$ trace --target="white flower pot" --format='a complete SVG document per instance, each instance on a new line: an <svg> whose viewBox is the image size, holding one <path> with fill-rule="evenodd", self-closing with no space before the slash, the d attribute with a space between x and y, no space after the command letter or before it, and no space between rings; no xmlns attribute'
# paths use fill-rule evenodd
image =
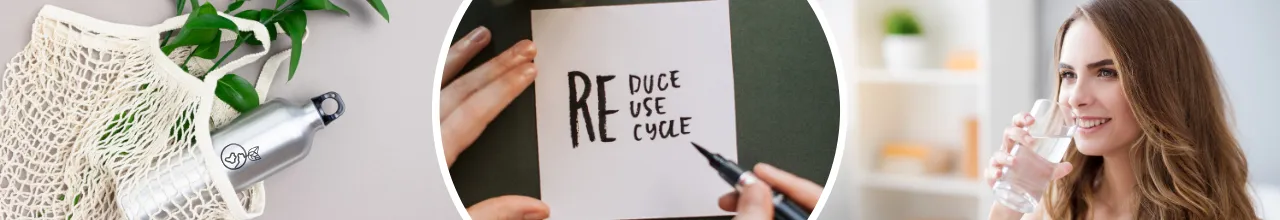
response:
<svg viewBox="0 0 1280 220"><path fill-rule="evenodd" d="M887 35L882 43L882 52L885 68L892 71L916 70L925 68L926 44L925 40L922 36L914 35Z"/></svg>

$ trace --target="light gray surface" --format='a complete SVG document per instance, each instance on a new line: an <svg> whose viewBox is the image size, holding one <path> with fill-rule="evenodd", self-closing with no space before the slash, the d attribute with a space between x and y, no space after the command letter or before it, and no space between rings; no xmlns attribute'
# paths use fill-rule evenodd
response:
<svg viewBox="0 0 1280 220"><path fill-rule="evenodd" d="M1280 27L1280 14L1274 12L1280 9L1280 1L1260 0L1227 0L1223 1L1181 0L1175 2L1191 21L1205 42L1218 69L1222 85L1229 97L1230 106L1234 113L1236 138L1244 150L1249 164L1249 175L1253 183L1280 185L1280 161L1273 158L1280 153L1275 140L1276 125L1280 125L1280 99L1275 98L1280 91L1280 76L1274 69L1275 62L1280 59ZM1054 35L1062 21L1071 13L1073 8L1086 0L1041 0L1040 5L1039 37L1041 58L1045 63L1041 66L1047 68L1052 55ZM1042 79L1048 89L1053 87L1050 79ZM1053 90L1046 90L1040 97L1045 97Z"/></svg>
<svg viewBox="0 0 1280 220"><path fill-rule="evenodd" d="M285 73L280 74L270 96L302 100L330 90L340 92L348 108L344 116L319 133L309 157L267 180L267 211L261 219L455 219L459 217L444 185L432 143L431 91L433 75L441 44L461 0L397 1L386 0L393 22L386 24L362 1L333 1L352 12L351 17L344 17L333 13L313 12L308 15L312 34L304 50L300 69L292 82L284 83ZM43 4L51 4L112 22L150 26L174 15L172 0L46 0L42 1L10 1L0 8L0 55L6 62L28 42L33 18ZM261 66L260 61L235 73L257 73ZM244 7L263 8L275 1L251 1ZM225 7L229 0L214 0L214 4ZM288 40L276 40L275 44L288 44Z"/></svg>

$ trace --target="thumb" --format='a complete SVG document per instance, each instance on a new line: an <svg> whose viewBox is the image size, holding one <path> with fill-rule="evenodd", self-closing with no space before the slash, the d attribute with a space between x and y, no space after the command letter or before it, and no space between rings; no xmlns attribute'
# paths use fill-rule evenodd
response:
<svg viewBox="0 0 1280 220"><path fill-rule="evenodd" d="M1058 164L1054 167L1054 171L1052 175L1051 175L1053 180L1056 180L1066 176L1066 175L1070 174L1073 169L1073 165L1071 163L1067 162L1063 162Z"/></svg>
<svg viewBox="0 0 1280 220"><path fill-rule="evenodd" d="M545 219L549 217L549 207L541 201L527 196L518 196L508 195L488 199L471 206L467 210L472 219L477 220L524 220Z"/></svg>
<svg viewBox="0 0 1280 220"><path fill-rule="evenodd" d="M737 202L737 216L733 219L738 220L768 220L773 219L774 211L772 201L772 191L769 185L760 180L755 182L747 184L739 195Z"/></svg>

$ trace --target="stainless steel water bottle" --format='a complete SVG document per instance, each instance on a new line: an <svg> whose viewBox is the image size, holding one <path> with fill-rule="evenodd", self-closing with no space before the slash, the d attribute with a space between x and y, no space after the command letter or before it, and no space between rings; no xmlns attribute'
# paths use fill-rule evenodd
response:
<svg viewBox="0 0 1280 220"><path fill-rule="evenodd" d="M297 103L282 99L273 99L248 112L244 113L226 125L211 134L213 152L219 154L220 168L214 170L210 175L226 175L237 192L244 190L304 158L309 153L315 133L342 115L345 105L338 93L328 92L303 103ZM128 219L185 218L183 207L191 207L189 203L214 200L213 195L205 189L210 181L204 161L202 155L189 155L183 158L174 158L178 162L171 166L151 171L152 180L117 191L117 201ZM332 114L326 114L322 106L323 101L333 99L338 107Z"/></svg>
<svg viewBox="0 0 1280 220"><path fill-rule="evenodd" d="M238 117L227 125L213 132L212 136L214 151L219 153L219 159L230 181L238 192L295 163L305 157L310 151L313 138L316 132L341 116L345 107L338 93L330 92L313 98L307 103L292 103L283 99L274 99L249 112ZM338 107L333 114L325 114L321 103L329 99L336 101Z"/></svg>

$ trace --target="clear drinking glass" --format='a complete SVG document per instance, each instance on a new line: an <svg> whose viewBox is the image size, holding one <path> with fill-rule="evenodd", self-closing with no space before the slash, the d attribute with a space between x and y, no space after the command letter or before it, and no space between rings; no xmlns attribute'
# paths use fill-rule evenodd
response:
<svg viewBox="0 0 1280 220"><path fill-rule="evenodd" d="M1077 129L1069 109L1047 99L1039 99L1035 103L1030 113L1035 122L1030 126L1024 128L1035 139L1034 146L1028 147L1016 144L1011 148L1009 153L1015 158L1016 164L1004 167L1002 177L997 180L993 186L995 199L1002 204L1019 212L1026 213L1032 212L1037 208L1040 199L1049 186L1054 168L1064 156Z"/></svg>

